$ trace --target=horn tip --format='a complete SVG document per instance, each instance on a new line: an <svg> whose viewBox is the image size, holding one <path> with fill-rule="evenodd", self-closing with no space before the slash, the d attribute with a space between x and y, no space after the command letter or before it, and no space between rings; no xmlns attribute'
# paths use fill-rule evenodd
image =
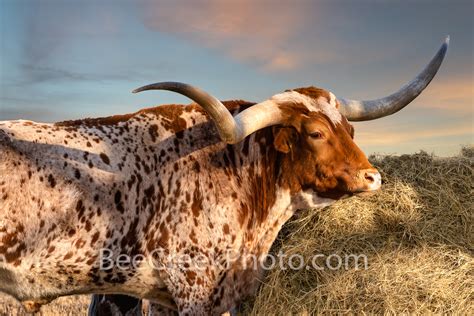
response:
<svg viewBox="0 0 474 316"><path fill-rule="evenodd" d="M449 45L450 41L450 37L448 34L445 38L444 42L441 47L439 52L441 53L443 57L445 56L448 50Z"/></svg>

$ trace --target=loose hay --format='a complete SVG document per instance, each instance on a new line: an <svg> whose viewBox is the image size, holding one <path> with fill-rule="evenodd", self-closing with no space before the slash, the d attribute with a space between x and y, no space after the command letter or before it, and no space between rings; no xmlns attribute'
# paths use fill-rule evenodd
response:
<svg viewBox="0 0 474 316"><path fill-rule="evenodd" d="M473 229L474 147L464 148L458 157L438 158L423 152L413 155L391 156L371 156L371 161L381 171L384 182L382 190L370 196L356 197L340 201L328 208L317 211L304 211L286 224L273 248L273 253L300 254L309 260L314 254L354 254L367 256L368 268L349 266L335 271L326 268L322 272L314 269L294 271L277 267L268 273L255 300L244 305L242 312L254 315L358 313L396 314L401 313L449 313L474 315L474 233Z"/></svg>
<svg viewBox="0 0 474 316"><path fill-rule="evenodd" d="M381 171L384 181L382 190L369 196L357 197L340 201L330 207L317 211L303 211L286 224L272 250L273 253L300 254L309 259L313 254L364 254L368 260L368 268L349 266L335 271L327 269L320 271L314 269L294 271L276 268L268 272L256 298L244 304L241 313L255 315L361 313L393 314L404 313L448 313L474 315L474 222L473 218L474 160L474 147L463 148L459 157L438 158L423 152L413 155L391 156L372 156L371 161ZM62 298L43 308L42 315L76 315L85 314L89 297L83 296L76 298ZM0 315L24 315L20 309L20 305L0 295Z"/></svg>

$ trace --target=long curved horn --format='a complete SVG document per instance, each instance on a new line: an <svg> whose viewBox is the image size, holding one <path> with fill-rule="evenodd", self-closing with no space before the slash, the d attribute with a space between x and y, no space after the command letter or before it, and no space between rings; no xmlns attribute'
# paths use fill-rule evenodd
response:
<svg viewBox="0 0 474 316"><path fill-rule="evenodd" d="M421 93L431 81L437 72L447 52L449 41L449 36L447 36L444 42L436 54L427 66L423 70L423 71L410 82L405 85L398 91L386 97L378 99L361 101L345 99L338 99L341 106L339 110L349 121L363 121L376 119L396 113L407 105Z"/></svg>
<svg viewBox="0 0 474 316"><path fill-rule="evenodd" d="M281 111L273 101L269 100L256 104L238 114L235 118L229 111L217 98L198 88L185 83L175 82L160 82L137 88L131 92L136 93L148 90L169 90L186 96L202 106L210 116L214 122L223 141L230 144L234 144L239 142L252 133L260 129L273 125L279 124L282 120Z"/></svg>

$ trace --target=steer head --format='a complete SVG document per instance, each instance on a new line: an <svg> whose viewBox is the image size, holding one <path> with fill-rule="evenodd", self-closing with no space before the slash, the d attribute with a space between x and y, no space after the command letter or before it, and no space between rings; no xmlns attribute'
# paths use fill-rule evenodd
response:
<svg viewBox="0 0 474 316"><path fill-rule="evenodd" d="M273 127L275 149L283 154L281 169L285 180L293 191L312 191L323 197L338 198L346 194L377 190L381 184L381 178L378 172L368 161L365 155L358 147L353 140L354 130L352 126L338 110L338 102L332 93L313 87L309 87L285 92L272 98L278 105L284 114L284 118L281 125Z"/></svg>
<svg viewBox="0 0 474 316"><path fill-rule="evenodd" d="M449 36L428 65L413 80L391 95L379 99L360 101L336 98L332 93L313 87L290 90L248 108L234 117L218 99L200 89L187 84L175 82L161 82L138 88L134 92L157 89L174 91L189 97L205 109L214 122L221 138L225 142L231 144L237 143L258 130L272 126L274 137L274 145L276 150L285 155L280 169L286 174L285 179L289 179L287 185L295 192L317 192L328 197L336 198L345 194L376 190L380 187L381 181L380 174L371 165L365 156L353 141L353 128L347 121L363 121L376 119L393 114L407 105L423 91L436 74L446 54L449 41Z"/></svg>

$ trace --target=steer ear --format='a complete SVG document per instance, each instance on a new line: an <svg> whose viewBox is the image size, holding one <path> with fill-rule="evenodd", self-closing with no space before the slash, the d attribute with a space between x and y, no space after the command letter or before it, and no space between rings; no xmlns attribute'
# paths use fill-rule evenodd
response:
<svg viewBox="0 0 474 316"><path fill-rule="evenodd" d="M296 141L297 137L297 133L294 127L274 127L273 131L274 135L274 143L275 149L281 152L286 154L290 152L292 149L292 144Z"/></svg>

